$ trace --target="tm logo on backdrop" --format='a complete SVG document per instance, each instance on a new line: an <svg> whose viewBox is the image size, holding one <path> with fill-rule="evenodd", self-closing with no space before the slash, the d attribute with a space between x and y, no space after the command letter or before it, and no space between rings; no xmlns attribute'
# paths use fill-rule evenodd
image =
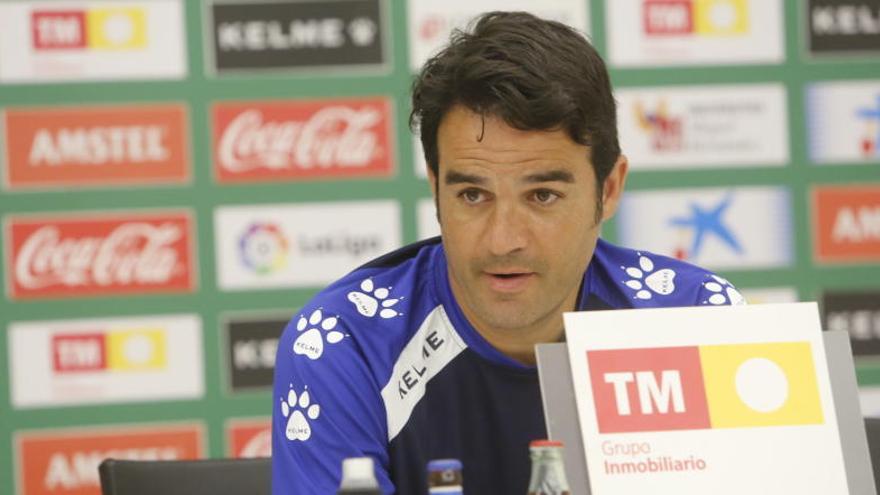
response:
<svg viewBox="0 0 880 495"><path fill-rule="evenodd" d="M643 30L649 36L679 36L686 35L713 36L735 36L747 33L749 28L748 0L643 0L642 10Z"/></svg>
<svg viewBox="0 0 880 495"><path fill-rule="evenodd" d="M791 219L788 191L782 188L770 187L744 187L725 189L693 189L666 191L633 191L623 201L618 219L621 242L641 249L716 268L747 268L787 266L792 259Z"/></svg>
<svg viewBox="0 0 880 495"><path fill-rule="evenodd" d="M824 420L810 345L807 341L776 343L712 345L684 347L587 351L590 378L600 433L707 429L786 425L822 424Z"/></svg>
<svg viewBox="0 0 880 495"><path fill-rule="evenodd" d="M142 7L119 7L97 8L85 10L67 9L47 10L34 10L31 14L32 43L34 50L68 50L83 49L106 50L137 50L147 47L147 13Z"/></svg>

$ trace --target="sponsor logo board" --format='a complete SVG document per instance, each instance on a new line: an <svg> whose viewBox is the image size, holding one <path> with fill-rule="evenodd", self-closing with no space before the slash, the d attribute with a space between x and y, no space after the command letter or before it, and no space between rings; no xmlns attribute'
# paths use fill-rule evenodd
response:
<svg viewBox="0 0 880 495"><path fill-rule="evenodd" d="M390 176L394 169L394 151L392 123L392 105L389 99L377 97L354 100L331 100L216 103L213 108L214 133L213 140L215 177L221 183L351 177Z"/></svg>
<svg viewBox="0 0 880 495"><path fill-rule="evenodd" d="M752 269L789 266L793 259L792 220L789 191L781 187L758 186L754 187L712 188L642 191L632 191L624 195L617 218L619 239L622 244L673 257L715 269Z"/></svg>
<svg viewBox="0 0 880 495"><path fill-rule="evenodd" d="M224 330L228 347L224 350L229 368L230 386L233 392L250 389L270 388L272 386L275 358L279 339L292 315L274 317L237 315L226 318L224 324Z"/></svg>
<svg viewBox="0 0 880 495"><path fill-rule="evenodd" d="M617 0L608 2L606 16L610 63L617 66L652 66L707 65L750 63L778 63L784 59L782 2L777 0Z"/></svg>
<svg viewBox="0 0 880 495"><path fill-rule="evenodd" d="M218 282L222 290L321 286L331 282L365 262L400 246L400 210L397 202L385 200L374 201L217 207L214 216Z"/></svg>
<svg viewBox="0 0 880 495"><path fill-rule="evenodd" d="M589 20L589 1L581 0L545 0L538 2L527 0L482 0L478 2L467 0L448 0L441 2L433 2L422 0L409 0L407 4L410 59L410 68L415 71L419 70L426 60L447 43L454 29L464 29L473 18L482 13L495 10L504 11L527 11L539 17L558 21L568 25L584 33L588 32Z"/></svg>
<svg viewBox="0 0 880 495"><path fill-rule="evenodd" d="M46 214L5 217L4 224L7 293L11 299L67 298L121 294L176 293L193 291L196 286L194 253L193 222L188 211L123 211L117 212L80 212L73 214Z"/></svg>
<svg viewBox="0 0 880 495"><path fill-rule="evenodd" d="M312 69L322 67L380 67L386 63L385 16L385 0L338 0L330 2L317 0L285 0L265 2L231 1L210 1L210 18L212 25L205 30L211 32L214 58L213 70L220 73L233 70L282 69Z"/></svg>
<svg viewBox="0 0 880 495"><path fill-rule="evenodd" d="M774 342L769 343L739 344L587 351L599 433L609 433L820 424L824 422L810 342ZM767 370L781 373L787 384L783 394L768 394L754 383L744 385L743 375L753 372L756 376L778 377Z"/></svg>
<svg viewBox="0 0 880 495"><path fill-rule="evenodd" d="M806 92L807 126L809 142L808 147L811 160L817 163L876 163L880 162L880 79L876 80L814 83L807 86Z"/></svg>
<svg viewBox="0 0 880 495"><path fill-rule="evenodd" d="M226 422L227 450L226 455L232 458L244 458L271 457L271 418L239 419L231 419Z"/></svg>
<svg viewBox="0 0 880 495"><path fill-rule="evenodd" d="M48 407L123 402L201 398L204 393L201 335L201 319L195 315L168 315L161 316L22 322L11 322L9 329L11 403L16 408Z"/></svg>
<svg viewBox="0 0 880 495"><path fill-rule="evenodd" d="M817 261L826 263L843 262L863 262L880 261L880 183L876 184L844 186L818 186L813 189L813 210L814 256Z"/></svg>
<svg viewBox="0 0 880 495"><path fill-rule="evenodd" d="M807 0L805 18L809 54L818 55L869 54L874 56L880 54L880 0Z"/></svg>
<svg viewBox="0 0 880 495"><path fill-rule="evenodd" d="M847 290L845 291L825 291L822 296L823 322L825 330L839 330L846 331L850 336L852 351L855 356L880 356L880 291L857 291Z"/></svg>
<svg viewBox="0 0 880 495"><path fill-rule="evenodd" d="M785 89L780 84L719 86L693 86L669 88L627 88L616 91L620 140L634 170L723 166L782 166L788 162L788 131Z"/></svg>
<svg viewBox="0 0 880 495"><path fill-rule="evenodd" d="M15 434L15 456L18 468L16 472L18 492L24 495L71 495L100 494L99 463L107 458L126 460L177 460L201 458L204 454L204 434L202 424L188 424L123 425L105 426L98 428L75 428L54 430L24 431Z"/></svg>
<svg viewBox="0 0 880 495"><path fill-rule="evenodd" d="M186 73L183 9L181 0L155 0L151 1L61 1L32 2L14 1L0 3L0 83L15 83L139 79L182 79Z"/></svg>
<svg viewBox="0 0 880 495"><path fill-rule="evenodd" d="M178 183L188 181L190 176L187 111L183 104L156 103L148 105L114 105L89 107L9 108L3 111L6 147L4 186L8 189L84 186L105 186L133 184Z"/></svg>

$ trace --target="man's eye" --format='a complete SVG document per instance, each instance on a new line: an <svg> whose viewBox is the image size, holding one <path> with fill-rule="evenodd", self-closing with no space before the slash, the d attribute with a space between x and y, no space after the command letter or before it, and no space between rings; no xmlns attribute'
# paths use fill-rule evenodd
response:
<svg viewBox="0 0 880 495"><path fill-rule="evenodd" d="M547 205L552 203L556 201L560 196L555 193L548 190L539 190L535 191L533 196L535 201L541 204Z"/></svg>
<svg viewBox="0 0 880 495"><path fill-rule="evenodd" d="M467 203L478 203L485 198L481 191L470 189L461 192L460 195Z"/></svg>

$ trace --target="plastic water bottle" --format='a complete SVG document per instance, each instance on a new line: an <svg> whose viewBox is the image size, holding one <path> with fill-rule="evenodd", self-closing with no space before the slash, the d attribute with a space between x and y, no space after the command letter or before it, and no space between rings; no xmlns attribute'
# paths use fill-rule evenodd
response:
<svg viewBox="0 0 880 495"><path fill-rule="evenodd" d="M432 494L463 495L462 463L458 459L439 459L428 462L428 493Z"/></svg>
<svg viewBox="0 0 880 495"><path fill-rule="evenodd" d="M342 465L342 480L337 495L383 495L375 476L373 459L369 457L344 458Z"/></svg>

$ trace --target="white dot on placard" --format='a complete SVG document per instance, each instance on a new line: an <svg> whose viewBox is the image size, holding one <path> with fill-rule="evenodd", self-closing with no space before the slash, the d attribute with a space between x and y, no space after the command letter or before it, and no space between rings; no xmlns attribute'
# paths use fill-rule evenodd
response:
<svg viewBox="0 0 880 495"><path fill-rule="evenodd" d="M121 45L129 42L134 34L134 27L131 19L127 16L123 14L115 14L110 16L104 21L103 28L104 35L108 41L114 44Z"/></svg>
<svg viewBox="0 0 880 495"><path fill-rule="evenodd" d="M718 29L731 29L735 23L737 15L736 8L730 1L722 1L714 4L711 8L710 15L711 23Z"/></svg>
<svg viewBox="0 0 880 495"><path fill-rule="evenodd" d="M774 362L765 358L751 358L742 363L737 370L735 380L737 393L744 404L754 411L765 413L769 413L777 410L785 404L788 398L789 390L788 380L783 370Z"/></svg>
<svg viewBox="0 0 880 495"><path fill-rule="evenodd" d="M142 364L148 362L154 354L154 345L149 337L142 335L136 335L125 339L123 346L123 351L126 361L133 364Z"/></svg>

